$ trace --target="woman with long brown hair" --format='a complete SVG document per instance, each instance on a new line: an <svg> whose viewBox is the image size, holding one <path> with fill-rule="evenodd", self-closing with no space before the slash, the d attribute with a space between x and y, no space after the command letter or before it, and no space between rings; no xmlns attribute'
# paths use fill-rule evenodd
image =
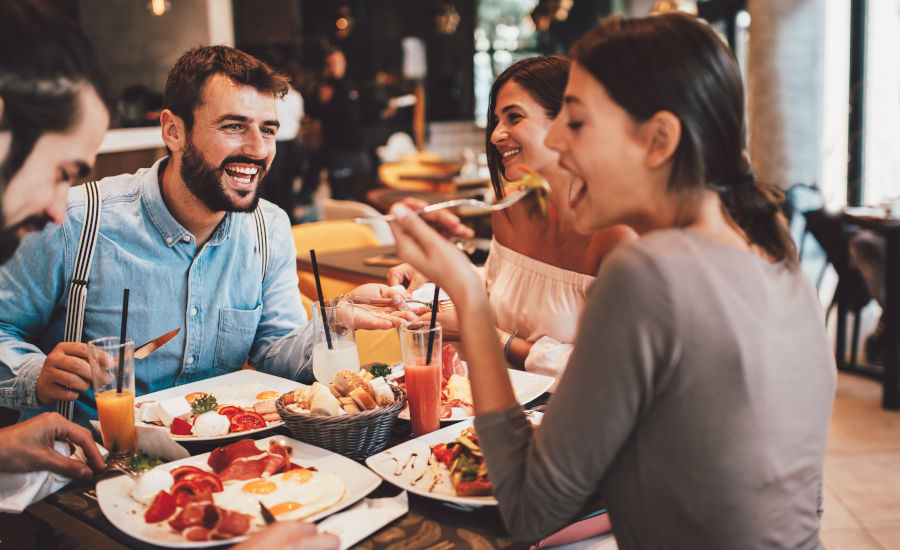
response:
<svg viewBox="0 0 900 550"><path fill-rule="evenodd" d="M583 233L624 222L639 232L641 239L618 246L604 261L590 293L569 365L539 427L533 429L514 397L492 329L488 299L460 253L403 206L395 207L394 231L400 255L426 273L451 295L459 311L463 344L469 360L478 435L504 520L514 537L533 540L569 522L597 492L604 498L620 548L818 548L826 433L835 386L834 364L814 288L801 270L778 207L779 193L754 178L744 148L743 86L735 57L708 25L682 13L635 19L607 19L581 39L570 52L573 62L562 110L545 140L575 179L567 193L577 229Z"/></svg>

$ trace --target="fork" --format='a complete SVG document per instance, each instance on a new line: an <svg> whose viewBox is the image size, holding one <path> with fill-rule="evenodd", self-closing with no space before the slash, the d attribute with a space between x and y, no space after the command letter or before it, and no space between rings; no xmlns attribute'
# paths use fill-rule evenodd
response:
<svg viewBox="0 0 900 550"><path fill-rule="evenodd" d="M527 187L509 194L499 202L492 204L480 200L469 198L460 198L434 204L427 206L421 210L413 211L415 214L421 215L445 209L463 206L482 209L490 211L496 211L505 209L523 198L535 188ZM354 222L365 224L374 223L378 221L393 221L397 218L392 214L363 218L359 217L353 219Z"/></svg>
<svg viewBox="0 0 900 550"><path fill-rule="evenodd" d="M359 304L364 306L368 305L376 307L389 307L394 305L392 300L389 298L373 298L368 297L364 298L365 303ZM438 299L438 311L442 312L454 310L456 309L452 299ZM404 303L413 303L423 305L433 310L433 302L429 301L413 299L404 299ZM352 294L346 297L351 301L355 298Z"/></svg>

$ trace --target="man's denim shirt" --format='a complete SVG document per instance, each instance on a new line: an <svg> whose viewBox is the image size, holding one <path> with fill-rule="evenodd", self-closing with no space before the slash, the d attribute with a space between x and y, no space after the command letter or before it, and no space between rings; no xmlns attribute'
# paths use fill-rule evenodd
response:
<svg viewBox="0 0 900 550"><path fill-rule="evenodd" d="M120 334L123 289L130 288L127 334L138 345L180 326L181 331L168 343L147 358L135 362L135 384L137 396L239 370L249 355L249 363L262 371L289 379L310 379L311 331L299 296L294 242L286 213L269 202L260 201L268 228L269 266L263 281L252 214L228 213L199 252L193 236L172 217L161 197L158 174L167 159L160 159L148 170L102 179L100 226L87 295L82 341ZM63 339L68 289L84 217L84 186L71 189L64 225L52 225L26 238L13 258L0 268L0 405L28 410L26 417L41 411L34 389L46 355ZM83 424L96 416L91 392L76 403L76 420Z"/></svg>

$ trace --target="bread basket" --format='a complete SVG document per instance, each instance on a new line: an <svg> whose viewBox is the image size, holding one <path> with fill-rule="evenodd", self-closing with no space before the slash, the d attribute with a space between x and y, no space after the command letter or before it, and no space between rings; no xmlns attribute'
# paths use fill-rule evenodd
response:
<svg viewBox="0 0 900 550"><path fill-rule="evenodd" d="M294 438L300 441L324 448L331 451L356 460L362 460L384 449L398 415L405 405L407 398L405 390L396 386L391 386L395 398L393 404L359 412L333 416L297 413L285 407L282 396L276 400L276 409Z"/></svg>

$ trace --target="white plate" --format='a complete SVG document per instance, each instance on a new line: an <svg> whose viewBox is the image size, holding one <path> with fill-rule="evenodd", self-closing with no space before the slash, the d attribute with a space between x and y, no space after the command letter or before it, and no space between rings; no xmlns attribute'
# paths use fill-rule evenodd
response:
<svg viewBox="0 0 900 550"><path fill-rule="evenodd" d="M135 482L125 475L100 481L97 485L96 492L99 506L104 515L114 526L130 536L147 543L173 548L198 548L235 543L247 537L239 537L218 541L189 542L180 534L171 529L166 522L147 524L143 518L146 507L130 497ZM275 439L294 448L291 461L302 466L314 467L321 472L333 473L343 478L348 485L344 495L335 505L304 520L315 521L343 509L360 500L380 485L381 479L369 470L352 460L324 449L284 437L273 436L257 441L257 446L267 449L269 440ZM210 453L205 453L169 463L163 467L172 468L182 465L192 465L207 469L206 462Z"/></svg>
<svg viewBox="0 0 900 550"><path fill-rule="evenodd" d="M517 401L523 405L543 394L554 383L554 378L525 371L513 369L508 369L510 378ZM455 407L451 409L451 415L446 418L441 418L441 422L455 422L461 420L472 418L470 415L466 414L464 409ZM405 420L410 420L409 410L408 405L399 413L398 418Z"/></svg>
<svg viewBox="0 0 900 550"><path fill-rule="evenodd" d="M136 403L147 401L160 401L193 393L205 391L219 386L234 385L262 384L281 394L287 393L302 385L298 382L253 370L245 369L219 376L143 395L137 398ZM265 428L225 434L221 436L204 437L176 435L169 433L170 437L177 441L210 441L231 439L239 437L244 437L283 425L283 421L279 419L278 421L268 422ZM140 413L136 408L136 424L153 426L140 420ZM228 403L221 403L221 405L228 405Z"/></svg>
<svg viewBox="0 0 900 550"><path fill-rule="evenodd" d="M456 495L451 482L448 470L435 460L432 466L428 464L432 446L442 443L448 443L456 439L464 429L474 424L471 418L398 445L367 458L366 465L388 482L412 493L429 498L459 504L478 507L483 506L498 505L494 496L462 497ZM415 453L415 458L409 458Z"/></svg>

